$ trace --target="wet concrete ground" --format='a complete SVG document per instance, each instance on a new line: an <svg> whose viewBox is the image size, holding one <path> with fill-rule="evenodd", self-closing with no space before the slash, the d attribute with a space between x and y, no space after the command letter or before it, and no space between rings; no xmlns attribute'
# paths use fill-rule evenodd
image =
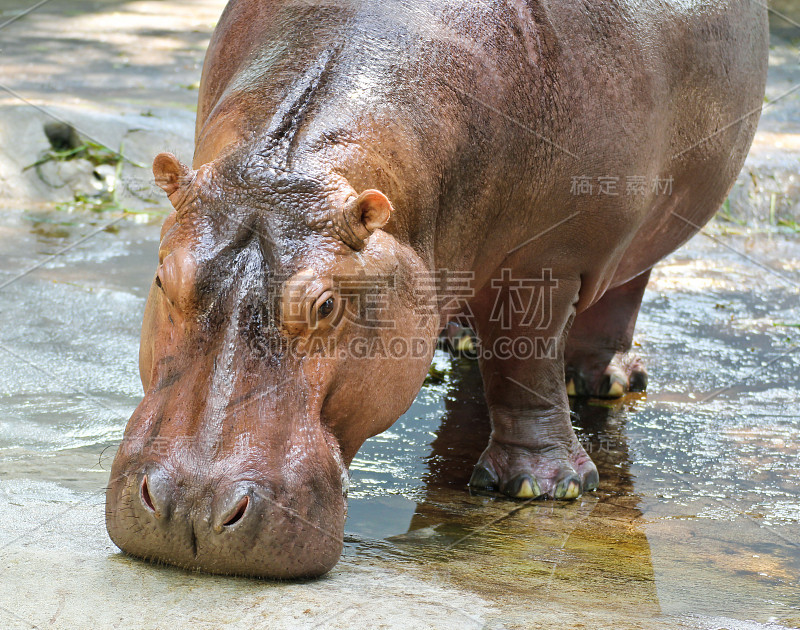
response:
<svg viewBox="0 0 800 630"><path fill-rule="evenodd" d="M123 556L106 537L103 515L104 485L124 423L141 397L136 360L142 307L157 256L158 217L127 217L105 230L115 216L31 210L31 205L7 206L0 219L0 628L351 627L401 628L800 628L800 394L800 241L791 228L752 232L734 223L718 222L657 268L646 296L636 338L652 375L648 393L612 405L584 404L576 407L582 437L601 471L602 489L575 502L517 502L469 494L465 483L487 437L486 413L474 364L437 355L446 382L423 389L413 407L387 432L367 442L354 463L345 554L336 569L319 581L285 584L203 575L146 564ZM40 106L57 107L88 125L102 113L94 133L107 132L109 115L164 122L152 132L191 138L191 103L204 42L221 2L61 2L2 33L4 80ZM788 176L797 157L797 93L765 112L751 166L782 193L777 210L791 213L798 200ZM799 81L790 33L782 31L768 92L774 99ZM7 94L0 102L4 120L19 120L10 108L28 106ZM27 4L4 6L0 21Z"/></svg>
<svg viewBox="0 0 800 630"><path fill-rule="evenodd" d="M608 405L578 405L580 433L601 471L602 489L573 503L549 502L516 503L489 496L471 496L466 488L469 473L487 438L486 412L474 363L437 354L436 362L446 371L445 383L425 387L412 408L387 432L367 442L354 463L345 557L329 576L310 583L280 584L187 573L126 558L108 541L103 522L103 487L125 421L141 396L136 363L138 326L155 256L158 226L125 220L48 261L48 257L97 230L107 219L9 211L0 225L0 497L0 620L3 627L166 627L190 623L199 627L352 627L367 618L377 627L543 627L692 628L800 627L800 418L798 413L800 248L796 239L775 235L737 237L710 231L714 239L701 235L659 267L646 296L637 339L653 375L648 393ZM49 261L17 280L32 264Z"/></svg>

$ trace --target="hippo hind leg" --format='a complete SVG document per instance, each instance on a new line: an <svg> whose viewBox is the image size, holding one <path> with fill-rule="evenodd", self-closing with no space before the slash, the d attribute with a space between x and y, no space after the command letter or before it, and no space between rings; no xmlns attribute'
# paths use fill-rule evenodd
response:
<svg viewBox="0 0 800 630"><path fill-rule="evenodd" d="M643 296L650 274L649 270L624 284L610 290L595 304L575 318L568 337L565 353L565 376L568 394L572 396L589 396L603 398L618 398L629 392L643 392L647 384L647 372L639 357L630 353L634 329Z"/></svg>

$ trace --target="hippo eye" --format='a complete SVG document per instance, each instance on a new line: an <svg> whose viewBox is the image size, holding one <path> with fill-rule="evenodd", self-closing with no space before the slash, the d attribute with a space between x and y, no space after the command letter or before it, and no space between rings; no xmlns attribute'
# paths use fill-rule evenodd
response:
<svg viewBox="0 0 800 630"><path fill-rule="evenodd" d="M326 318L332 314L334 310L334 298L330 297L326 300L319 306L318 311L319 318L322 319Z"/></svg>

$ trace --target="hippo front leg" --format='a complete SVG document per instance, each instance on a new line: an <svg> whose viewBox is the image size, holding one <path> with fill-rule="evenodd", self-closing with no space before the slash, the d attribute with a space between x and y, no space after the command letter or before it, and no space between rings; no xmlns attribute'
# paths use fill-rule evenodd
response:
<svg viewBox="0 0 800 630"><path fill-rule="evenodd" d="M564 376L564 351L569 327L573 319L578 282L547 280L542 275L541 282L527 281L527 291L540 291L540 295L520 293L526 283L512 280L492 298L488 290L479 299L475 313L481 349L479 361L492 427L490 441L475 467L469 484L476 488L498 490L513 498L526 499L541 496L559 499L573 499L599 486L597 468L579 442L572 426ZM534 313L523 305L537 305Z"/></svg>

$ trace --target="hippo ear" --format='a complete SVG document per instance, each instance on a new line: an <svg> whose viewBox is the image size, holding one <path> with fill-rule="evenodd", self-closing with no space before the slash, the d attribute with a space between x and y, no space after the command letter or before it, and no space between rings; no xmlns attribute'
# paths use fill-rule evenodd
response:
<svg viewBox="0 0 800 630"><path fill-rule="evenodd" d="M357 250L363 248L370 235L376 230L384 227L389 220L393 209L389 200L384 194L377 190L366 190L356 198L347 203L337 223L340 235L350 246Z"/></svg>
<svg viewBox="0 0 800 630"><path fill-rule="evenodd" d="M377 190L366 190L356 199L353 210L355 214L354 219L361 223L368 233L371 234L376 230L384 227L389 220L393 209L390 201L383 193Z"/></svg>
<svg viewBox="0 0 800 630"><path fill-rule="evenodd" d="M182 163L172 153L161 153L154 158L153 167L153 171L156 184L166 192L173 205L177 207L179 199L183 195L176 195L181 189L182 184L186 181L191 173L191 169Z"/></svg>

